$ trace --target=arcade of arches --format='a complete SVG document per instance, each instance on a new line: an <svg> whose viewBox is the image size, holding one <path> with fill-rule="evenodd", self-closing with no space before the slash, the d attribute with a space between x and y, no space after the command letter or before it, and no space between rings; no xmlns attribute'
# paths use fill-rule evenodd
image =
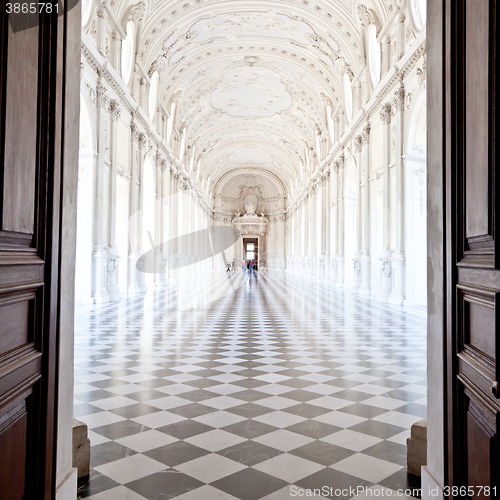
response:
<svg viewBox="0 0 500 500"><path fill-rule="evenodd" d="M79 492L94 499L147 498L148 488L170 488L168 498L289 498L289 483L315 488L327 483L396 488L406 483L406 442L411 425L426 416L425 322L427 290L426 0L182 0L82 0L82 56L76 276L76 314L75 415L89 426L93 455L91 480ZM253 257L257 273L242 274L242 260ZM212 255L198 244L207 233ZM226 264L235 261L237 271L226 277ZM195 294L202 308L192 308ZM175 360L166 351L178 349ZM264 367L254 360L262 355ZM260 481L262 491L251 489Z"/></svg>

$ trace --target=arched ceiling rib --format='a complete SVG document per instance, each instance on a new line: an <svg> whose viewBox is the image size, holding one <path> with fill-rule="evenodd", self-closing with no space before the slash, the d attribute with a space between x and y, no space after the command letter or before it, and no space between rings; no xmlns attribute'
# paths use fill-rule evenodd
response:
<svg viewBox="0 0 500 500"><path fill-rule="evenodd" d="M168 110L173 100L177 102L175 129L186 134L186 144L190 146L203 179L209 179L213 190L223 176L241 169L252 169L278 177L286 191L307 163L306 155L315 147L316 135L326 129L326 102L334 110L342 102L342 82L345 71L353 77L364 67L363 42L357 10L360 0L181 0L144 0L146 6L144 18L138 30L137 58L145 70L158 69L160 73L160 101ZM393 3L380 0L365 0L382 23L388 15ZM121 20L131 6L131 0L115 0L114 10Z"/></svg>

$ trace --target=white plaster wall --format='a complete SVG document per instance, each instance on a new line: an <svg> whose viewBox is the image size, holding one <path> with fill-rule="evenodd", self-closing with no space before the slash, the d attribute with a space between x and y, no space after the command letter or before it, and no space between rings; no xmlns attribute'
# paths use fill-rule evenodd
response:
<svg viewBox="0 0 500 500"><path fill-rule="evenodd" d="M116 235L116 244L120 257L119 261L118 280L118 285L122 294L126 294L127 290L127 269L128 247L128 235L129 203L129 199L130 181L121 177L118 177L117 182L117 190Z"/></svg>
<svg viewBox="0 0 500 500"><path fill-rule="evenodd" d="M92 280L92 252L93 246L92 223L94 211L93 196L93 184L94 180L93 171L93 167L94 159L92 151L87 151L87 155L79 157L78 174L79 179L78 183L77 204L77 239L75 269L75 281L77 285L75 295L75 304L78 306L92 304L91 294Z"/></svg>

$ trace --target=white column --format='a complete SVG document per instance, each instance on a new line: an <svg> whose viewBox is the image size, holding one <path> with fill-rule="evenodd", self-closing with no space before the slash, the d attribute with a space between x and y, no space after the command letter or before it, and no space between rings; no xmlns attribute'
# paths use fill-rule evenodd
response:
<svg viewBox="0 0 500 500"><path fill-rule="evenodd" d="M130 223L129 226L129 242L128 265L128 277L127 292L132 295L139 290L138 273L136 268L138 253L137 237L138 233L138 216L136 213L138 209L138 189L140 162L139 137L139 132L135 123L131 122L131 138L130 145L131 149L130 153L131 169L129 216Z"/></svg>
<svg viewBox="0 0 500 500"><path fill-rule="evenodd" d="M397 90L393 102L393 106L396 131L395 143L396 143L395 161L396 191L396 218L395 222L396 226L396 234L395 249L392 256L393 288L389 301L394 304L398 305L402 305L405 299L405 262L404 243L405 239L404 230L404 167L403 163L404 119L404 108L405 94L403 84Z"/></svg>
<svg viewBox="0 0 500 500"><path fill-rule="evenodd" d="M95 208L94 213L93 236L94 244L92 256L92 295L94 303L105 302L109 300L109 296L106 288L107 262L107 235L105 229L105 224L107 225L104 215L106 211L105 205L107 204L108 193L106 193L104 185L106 152L107 145L105 136L108 132L106 130L107 125L106 109L109 105L109 100L105 93L105 89L101 83L99 78L96 90L97 144L97 151L94 192L95 192Z"/></svg>
<svg viewBox="0 0 500 500"><path fill-rule="evenodd" d="M156 287L163 285L162 274L162 249L163 215L163 189L162 185L163 181L162 164L162 159L160 153L157 151L155 166L155 178L156 182L155 187L155 216L154 237L155 267L154 282Z"/></svg>
<svg viewBox="0 0 500 500"><path fill-rule="evenodd" d="M338 176L338 164L332 166L332 172L329 180L330 200L329 208L330 212L330 226L329 230L330 246L330 282L335 283L337 275L337 257L338 249L337 240L338 236L337 227L337 198Z"/></svg>
<svg viewBox="0 0 500 500"><path fill-rule="evenodd" d="M355 230L355 246L352 265L354 270L354 279L353 288L358 289L360 288L362 278L361 257L361 240L362 236L361 234L362 230L361 225L361 182L362 160L362 136L357 136L354 141L354 143L356 154L356 165L357 169L356 180L356 195L355 218L356 227Z"/></svg>
<svg viewBox="0 0 500 500"><path fill-rule="evenodd" d="M330 254L331 250L330 227L331 227L330 220L331 215L330 204L330 179L331 173L330 168L328 168L325 180L324 187L324 201L323 205L324 217L324 226L323 224L324 238L323 236L325 258L324 263L325 268L324 279L326 280L330 280Z"/></svg>
<svg viewBox="0 0 500 500"><path fill-rule="evenodd" d="M117 101L112 101L110 105L110 116L111 120L110 133L110 162L109 185L108 231L107 265L106 268L107 273L106 280L106 285L110 300L114 301L119 300L121 294L118 279L119 273L120 257L116 243L116 216L117 170L117 123L121 112Z"/></svg>
<svg viewBox="0 0 500 500"><path fill-rule="evenodd" d="M382 250L380 256L380 281L381 285L377 295L381 302L387 302L392 289L392 268L390 244L390 173L389 169L390 157L390 136L391 108L391 104L383 104L380 116L384 125L383 130L383 206Z"/></svg>
<svg viewBox="0 0 500 500"><path fill-rule="evenodd" d="M139 134L138 151L138 190L137 207L139 215L138 220L137 245L139 257L137 265L137 273L140 292L144 293L147 291L147 287L143 270L145 265L144 250L147 243L143 238L144 220L145 215L144 210L144 152L146 141L146 136L143 133Z"/></svg>
<svg viewBox="0 0 500 500"><path fill-rule="evenodd" d="M162 165L162 172L163 176L162 187L163 191L162 204L162 222L161 239L162 261L162 278L166 286L168 278L169 260L169 243L171 236L170 218L171 206L171 187L170 168L166 160Z"/></svg>
<svg viewBox="0 0 500 500"><path fill-rule="evenodd" d="M344 202L344 154L341 155L338 166L339 170L338 181L338 196L337 203L338 207L337 214L338 218L337 220L338 242L337 265L337 275L336 286L340 287L344 287L344 271L345 263L344 240L345 229Z"/></svg>
<svg viewBox="0 0 500 500"><path fill-rule="evenodd" d="M361 265L362 273L362 280L360 288L360 294L370 295L371 291L371 267L370 244L370 189L369 180L371 168L371 154L370 131L370 127L368 124L363 131L364 160L362 164L362 193L363 205L362 222L362 236L363 234L362 245Z"/></svg>

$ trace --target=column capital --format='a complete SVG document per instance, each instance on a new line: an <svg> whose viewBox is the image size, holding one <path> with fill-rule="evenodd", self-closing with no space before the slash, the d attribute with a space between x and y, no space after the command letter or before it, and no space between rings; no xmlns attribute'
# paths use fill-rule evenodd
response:
<svg viewBox="0 0 500 500"><path fill-rule="evenodd" d="M394 112L396 112L403 113L404 109L405 99L405 94L404 85L402 84L396 89L392 103L392 105Z"/></svg>
<svg viewBox="0 0 500 500"><path fill-rule="evenodd" d="M391 124L391 104L387 103L386 103L382 105L380 112L380 118L383 123L387 125Z"/></svg>
<svg viewBox="0 0 500 500"><path fill-rule="evenodd" d="M111 119L114 123L115 122L120 118L121 114L121 109L117 100L112 100L110 103L110 113Z"/></svg>
<svg viewBox="0 0 500 500"><path fill-rule="evenodd" d="M354 148L356 152L360 152L362 150L363 140L363 136L362 134L355 137L353 143L354 141Z"/></svg>
<svg viewBox="0 0 500 500"><path fill-rule="evenodd" d="M362 131L362 140L364 145L365 145L369 144L370 140L371 127L369 123L368 122Z"/></svg>

